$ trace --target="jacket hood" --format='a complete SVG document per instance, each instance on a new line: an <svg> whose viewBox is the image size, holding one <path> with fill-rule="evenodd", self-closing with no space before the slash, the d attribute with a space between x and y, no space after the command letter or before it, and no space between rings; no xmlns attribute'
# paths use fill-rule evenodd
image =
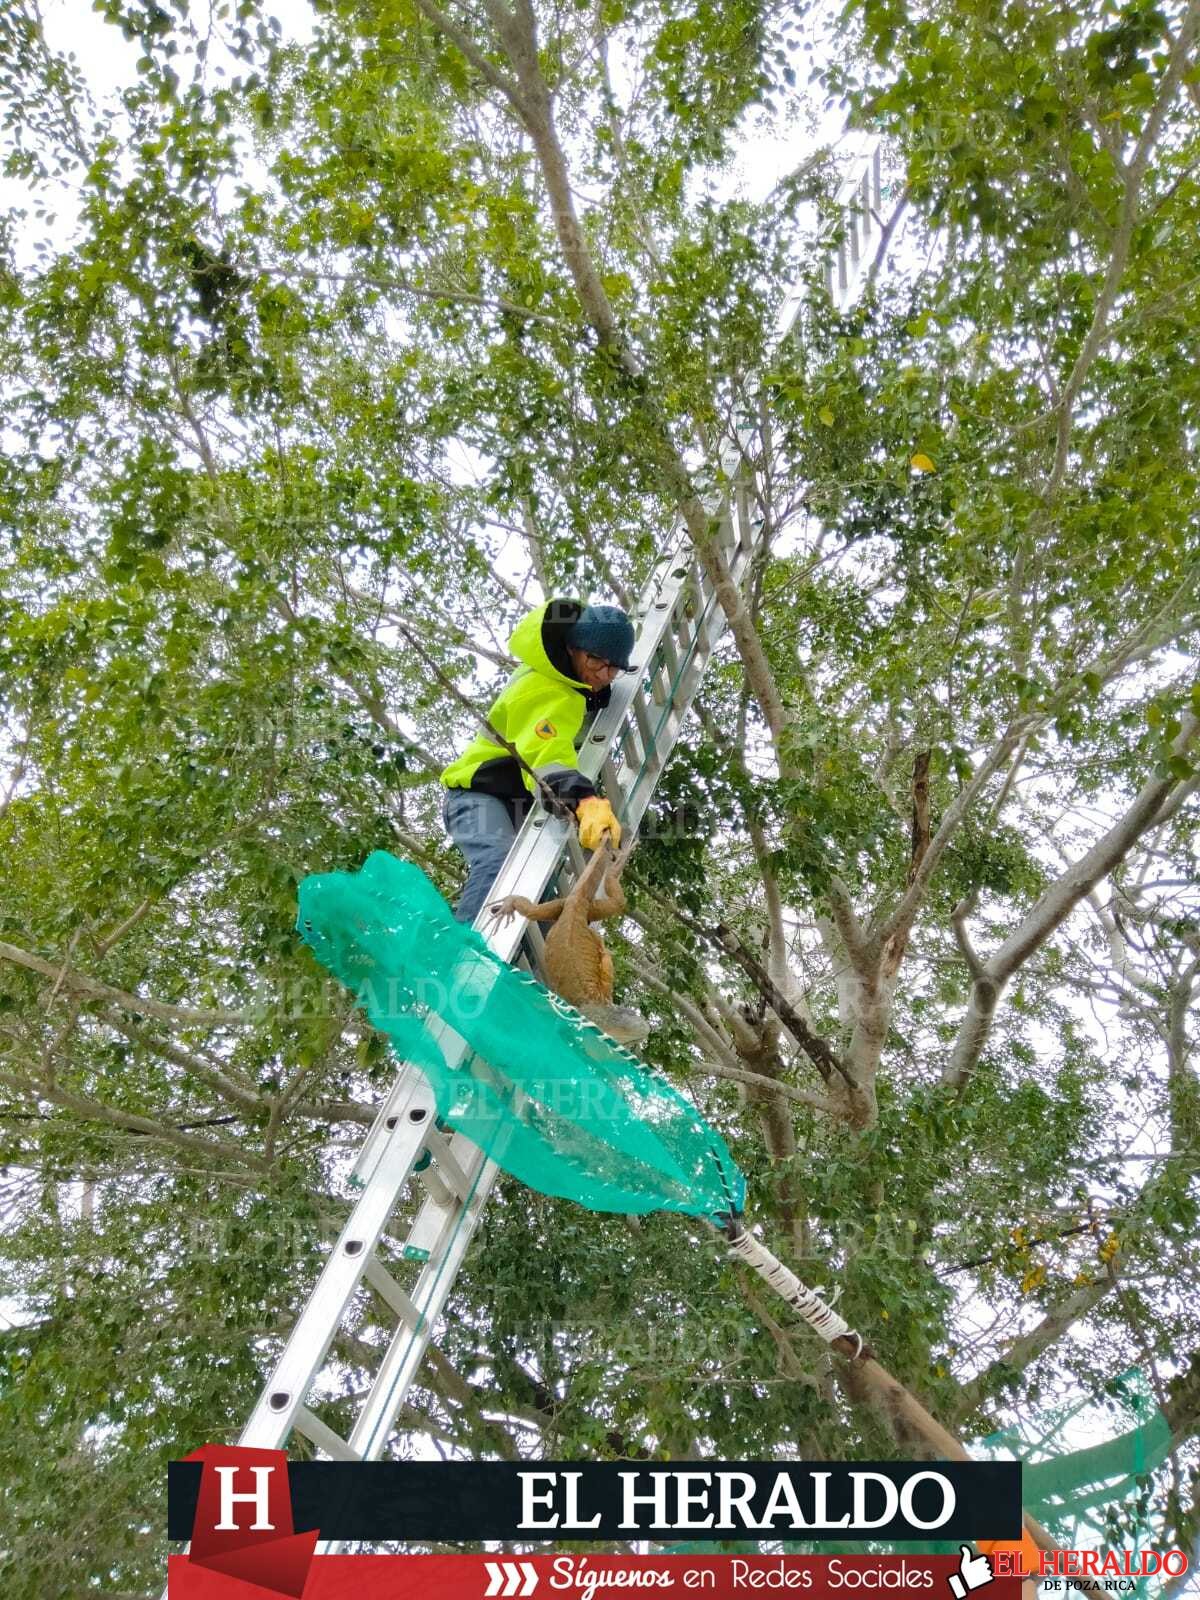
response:
<svg viewBox="0 0 1200 1600"><path fill-rule="evenodd" d="M589 693L587 685L574 676L566 643L566 636L584 608L575 600L551 599L527 614L517 625L508 643L509 650L523 663L534 670L584 693Z"/></svg>

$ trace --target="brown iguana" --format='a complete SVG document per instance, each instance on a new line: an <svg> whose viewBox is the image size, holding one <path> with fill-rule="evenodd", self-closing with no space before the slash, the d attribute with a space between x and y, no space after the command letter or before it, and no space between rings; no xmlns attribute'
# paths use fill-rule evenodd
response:
<svg viewBox="0 0 1200 1600"><path fill-rule="evenodd" d="M620 881L633 841L614 857L605 836L566 897L536 904L521 896L511 896L490 906L491 913L506 921L517 913L531 920L554 922L545 939L543 965L548 986L620 1044L640 1043L649 1033L649 1024L636 1010L613 1004L613 962L601 936L590 923L622 914L628 905Z"/></svg>

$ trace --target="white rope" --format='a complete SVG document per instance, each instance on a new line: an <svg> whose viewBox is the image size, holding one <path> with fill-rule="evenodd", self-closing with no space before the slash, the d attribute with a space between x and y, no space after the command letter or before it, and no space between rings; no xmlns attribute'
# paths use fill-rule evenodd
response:
<svg viewBox="0 0 1200 1600"><path fill-rule="evenodd" d="M808 1288L771 1252L747 1231L729 1241L732 1252L745 1261L789 1304L803 1317L820 1337L829 1344L842 1337L850 1337L856 1341L855 1360L862 1353L863 1339L816 1292Z"/></svg>

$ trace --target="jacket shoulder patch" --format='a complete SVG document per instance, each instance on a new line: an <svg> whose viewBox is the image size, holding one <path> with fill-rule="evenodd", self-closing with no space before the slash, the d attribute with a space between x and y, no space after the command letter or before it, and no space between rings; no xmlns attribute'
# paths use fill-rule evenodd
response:
<svg viewBox="0 0 1200 1600"><path fill-rule="evenodd" d="M548 740L555 738L557 734L557 730L554 724L548 720L542 720L536 726L534 732L539 739Z"/></svg>

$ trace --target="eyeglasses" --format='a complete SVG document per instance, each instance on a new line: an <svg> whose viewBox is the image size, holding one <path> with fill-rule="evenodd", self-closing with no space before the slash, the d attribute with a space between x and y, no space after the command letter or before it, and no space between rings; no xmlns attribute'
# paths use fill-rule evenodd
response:
<svg viewBox="0 0 1200 1600"><path fill-rule="evenodd" d="M614 677L619 675L627 669L587 652L583 652L584 658L592 670L598 672L607 672Z"/></svg>

